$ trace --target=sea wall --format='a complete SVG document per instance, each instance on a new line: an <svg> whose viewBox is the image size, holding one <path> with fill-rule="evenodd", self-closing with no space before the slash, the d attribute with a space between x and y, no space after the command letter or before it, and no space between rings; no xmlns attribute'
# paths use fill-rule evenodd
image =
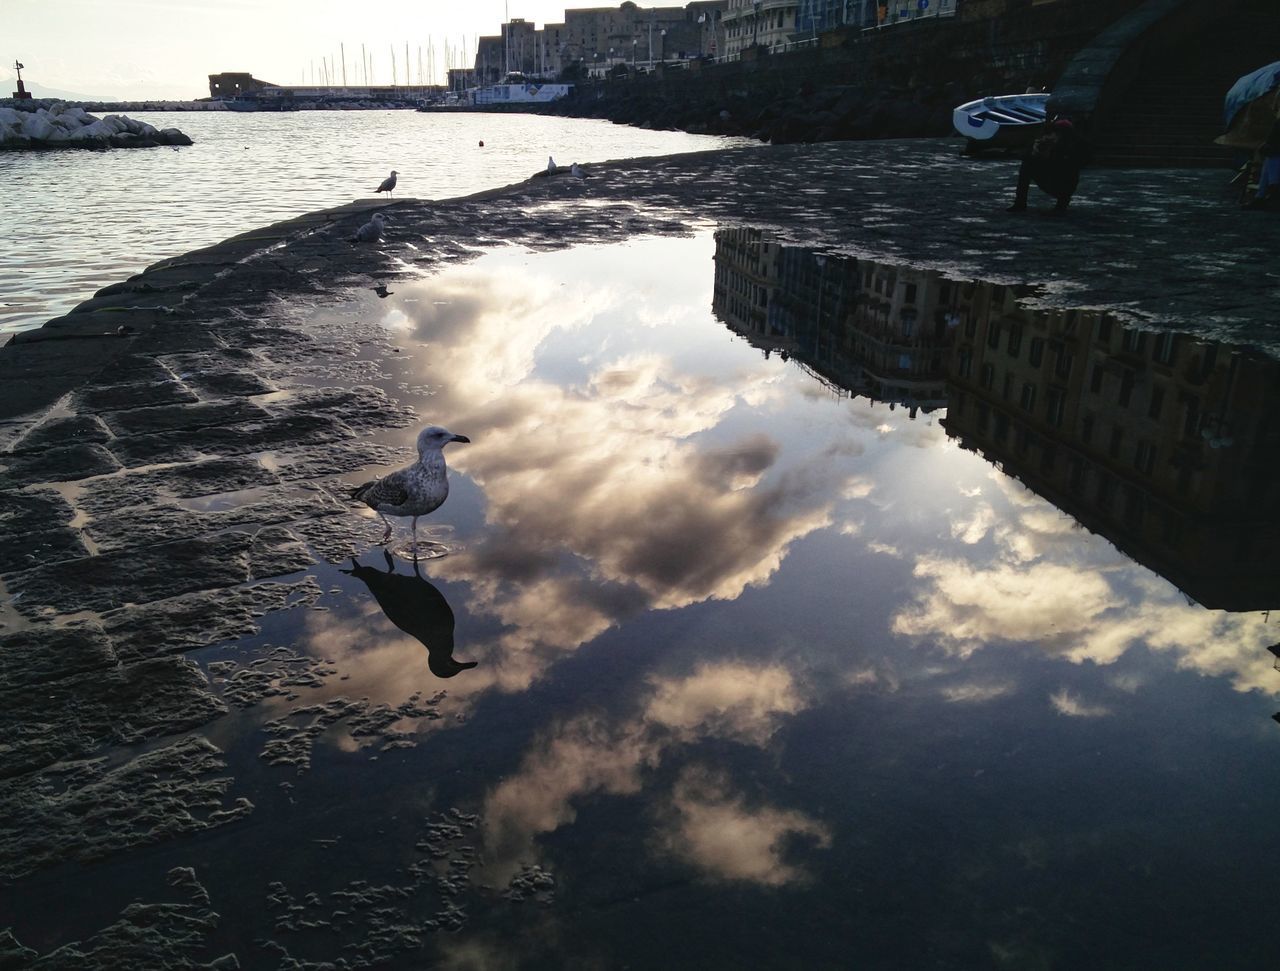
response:
<svg viewBox="0 0 1280 971"><path fill-rule="evenodd" d="M1142 0L1059 0L1055 3L1033 4L1028 0L993 0L961 7L962 17L921 19L879 30L844 30L821 34L818 45L773 55L761 48L747 49L738 61L692 64L682 69L663 69L578 85L573 96L544 110L574 117L597 117L644 127L754 136L776 143L823 141L832 139L945 135L950 132L950 114L955 105L981 96L1021 92L1030 87L1051 89L1071 58L1112 22L1142 4Z"/></svg>

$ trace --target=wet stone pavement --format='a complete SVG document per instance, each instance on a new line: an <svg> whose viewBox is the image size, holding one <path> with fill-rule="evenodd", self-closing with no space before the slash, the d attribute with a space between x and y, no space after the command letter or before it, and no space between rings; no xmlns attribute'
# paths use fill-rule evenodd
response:
<svg viewBox="0 0 1280 971"><path fill-rule="evenodd" d="M375 326L309 327L304 323L336 298L474 259L483 250L514 245L537 251L651 235L683 236L706 224L766 226L780 241L1009 282L1041 284L1045 305L1089 306L1275 349L1271 311L1280 295L1276 220L1238 212L1225 197L1223 172L1090 170L1068 215L1051 216L1047 197L1022 216L1005 214L1015 173L1012 163L961 160L957 142L922 141L758 148L588 166L585 181L559 174L465 200L361 203L265 229L155 266L0 350L0 776L0 879L9 889L33 887L42 900L80 868L255 823L254 816L280 807L256 805L231 769L230 749L254 743L216 727L234 713L284 699L300 702L265 723L262 766L310 771L317 738L334 729L386 751L414 744L411 725L452 717L446 691L391 705L343 694L338 667L270 642L272 617L315 609L324 585L316 570L367 551L376 529L354 513L345 492L363 473L403 462L402 432L424 419L409 402L429 401L431 386L386 387L387 362L400 352ZM394 961L427 935L463 926L466 906L508 907L554 899L554 876L527 865L480 906L466 875L475 862L474 815L447 805L405 820L421 851L395 884L354 883L321 895L275 883L263 903L275 932L252 952L209 954L219 918L197 871L178 864L166 870L165 883L93 905L69 892L77 916L48 921L37 949L8 933L0 939L0 967L359 967ZM350 944L339 964L290 963L291 940L319 927ZM346 240L375 207L389 216L387 238L378 246L354 247ZM235 641L256 645L259 653L209 661L208 649ZM273 788L277 804L290 798L286 781Z"/></svg>

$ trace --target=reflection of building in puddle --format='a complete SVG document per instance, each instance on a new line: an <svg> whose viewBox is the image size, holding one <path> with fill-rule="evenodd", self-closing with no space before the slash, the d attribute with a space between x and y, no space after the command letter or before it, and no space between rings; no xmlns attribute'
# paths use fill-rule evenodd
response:
<svg viewBox="0 0 1280 971"><path fill-rule="evenodd" d="M419 640L428 650L428 664L432 673L441 678L450 678L462 671L476 666L477 662L459 662L453 658L455 621L453 612L443 594L420 574L416 562L413 575L397 574L390 554L383 550L387 566L385 571L358 563L353 557L351 569L341 571L364 582L382 610L395 626Z"/></svg>
<svg viewBox="0 0 1280 971"><path fill-rule="evenodd" d="M713 312L732 329L768 353L775 351L796 362L837 392L863 396L928 411L945 403L945 366L951 331L967 308L973 285L943 279L939 273L819 253L800 248L781 246L764 238L758 229L730 229L717 232Z"/></svg>
<svg viewBox="0 0 1280 971"><path fill-rule="evenodd" d="M1145 332L1118 324L1110 315L1094 311L1043 311L1027 308L1006 288L984 284L956 339L948 388L947 432L984 456L1206 606L1234 610L1275 607L1280 575L1277 521L1276 432L1271 418L1280 406L1280 365L1244 348L1198 340L1184 334Z"/></svg>
<svg viewBox="0 0 1280 971"><path fill-rule="evenodd" d="M1242 348L1122 326L1101 311L1033 310L1012 287L945 280L936 272L821 254L770 242L755 229L718 231L713 311L730 327L767 352L779 350L840 391L928 409L947 404L946 431L1206 606L1237 610L1274 607L1280 583L1275 448L1279 437L1267 419L1280 405L1280 364Z"/></svg>

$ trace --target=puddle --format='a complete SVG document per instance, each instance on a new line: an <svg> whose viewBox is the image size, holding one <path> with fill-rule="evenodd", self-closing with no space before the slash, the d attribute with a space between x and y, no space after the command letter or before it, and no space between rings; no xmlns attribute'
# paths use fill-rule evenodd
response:
<svg viewBox="0 0 1280 971"><path fill-rule="evenodd" d="M325 518L354 548L306 571L318 584L301 606L255 617L257 631L195 653L231 712L207 730L253 813L243 822L98 863L74 882L32 877L0 917L42 952L75 930L39 917L101 892L126 905L143 875L191 865L222 919L209 934L209 954L235 952L246 969L337 957L342 941L395 966L671 965L670 937L679 932L678 966L892 966L1087 963L1104 952L1119 966L1210 966L1218 956L1274 950L1263 907L1278 891L1279 836L1262 822L1280 801L1280 730L1271 720L1280 680L1267 646L1278 641L1274 435L1278 363L1250 349L1130 328L1096 311L1037 311L1032 292L786 246L745 228L536 254L508 247L311 316L308 333L359 341L371 383L418 412L413 425L361 436L388 459L347 476L360 482L407 462L419 426L438 423L472 440L448 451L450 498L418 528L448 556L404 562L405 520L392 550L373 547L382 526L353 510ZM218 497L184 501L190 510L222 510Z"/></svg>

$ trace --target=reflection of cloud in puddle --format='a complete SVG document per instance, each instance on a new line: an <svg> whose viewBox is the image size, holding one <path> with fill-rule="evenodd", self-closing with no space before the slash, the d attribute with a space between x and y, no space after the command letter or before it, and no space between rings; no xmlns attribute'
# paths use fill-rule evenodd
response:
<svg viewBox="0 0 1280 971"><path fill-rule="evenodd" d="M763 747L776 730L780 719L805 707L788 671L778 666L756 667L730 662L703 666L685 677L650 678L653 690L637 716L614 724L600 716L581 716L561 724L536 743L516 773L491 790L485 804L486 849L499 877L513 872L532 849L536 836L559 828L577 817L573 801L593 793L634 794L642 789L642 769L656 767L672 746L692 743L701 738L718 737ZM792 822L786 813L769 823L775 828L778 821ZM810 832L792 825L797 832Z"/></svg>
<svg viewBox="0 0 1280 971"><path fill-rule="evenodd" d="M680 680L651 678L657 689L645 712L645 720L665 726L687 741L702 736L732 738L762 746L774 732L779 718L799 711L804 705L788 672L780 667L761 668L737 663L703 665L691 675Z"/></svg>
<svg viewBox="0 0 1280 971"><path fill-rule="evenodd" d="M983 703L1010 695L1016 690L1016 686L1010 682L992 682L988 683L973 682L948 686L942 689L940 693L946 701L954 703Z"/></svg>
<svg viewBox="0 0 1280 971"><path fill-rule="evenodd" d="M867 548L870 552L890 556L896 558L902 558L902 554L898 547L893 545L877 541L872 541L867 544Z"/></svg>
<svg viewBox="0 0 1280 971"><path fill-rule="evenodd" d="M1171 585L1098 542L1082 544L1075 522L1020 485L997 473L993 477L1010 506L990 532L996 539L994 550L984 557L968 547L965 560L934 552L918 556L913 571L920 584L913 602L902 607L891 622L894 633L935 642L953 655L966 656L991 643L1023 643L1077 662L1112 663L1136 645L1173 654L1178 666L1208 675L1227 676L1238 690L1274 690L1274 677L1264 648L1270 639L1259 616L1210 610L1185 602ZM958 515L957 540L966 541L977 531L970 520ZM982 523L990 521L984 512L976 514Z"/></svg>
<svg viewBox="0 0 1280 971"><path fill-rule="evenodd" d="M821 849L831 846L830 829L802 813L767 806L748 807L743 797L732 792L727 776L717 771L698 766L685 768L676 784L657 840L666 853L677 856L713 878L734 881L746 881L767 886L779 886L804 880L806 871L784 860L789 842L805 837Z"/></svg>
<svg viewBox="0 0 1280 971"><path fill-rule="evenodd" d="M1064 688L1051 695L1050 700L1054 708L1061 714L1072 717L1096 718L1111 715L1110 709L1102 706L1088 704Z"/></svg>
<svg viewBox="0 0 1280 971"><path fill-rule="evenodd" d="M650 303L671 301L670 295L646 294L637 282L576 280L569 295L555 277L523 272L515 287L509 273L474 265L428 281L428 297L449 299L443 307L426 299L409 308L412 329L430 343L429 368L448 378L433 400L434 414L467 432L474 442L455 464L484 491L490 538L474 549L441 562L440 575L471 583L470 610L489 613L508 627L499 647L526 655L498 660L493 673L508 690L525 687L541 665L528 654L571 651L638 609L671 609L710 599L731 599L774 575L794 541L830 523L831 483L843 477L835 464L812 455L779 470L779 445L759 432L711 448L702 441L736 407L764 408L782 394L775 365L745 357L738 364L695 354L688 363L651 351L608 351L609 340L580 362L587 372L576 386L540 379L535 371L539 349L556 329L579 327L607 313L633 319ZM670 327L665 310L644 317L650 327ZM507 571L496 580L489 568L503 558Z"/></svg>
<svg viewBox="0 0 1280 971"><path fill-rule="evenodd" d="M962 542L971 545L980 542L995 524L997 519L995 511L990 505L984 503L976 506L967 517L953 516L951 524L951 535Z"/></svg>

